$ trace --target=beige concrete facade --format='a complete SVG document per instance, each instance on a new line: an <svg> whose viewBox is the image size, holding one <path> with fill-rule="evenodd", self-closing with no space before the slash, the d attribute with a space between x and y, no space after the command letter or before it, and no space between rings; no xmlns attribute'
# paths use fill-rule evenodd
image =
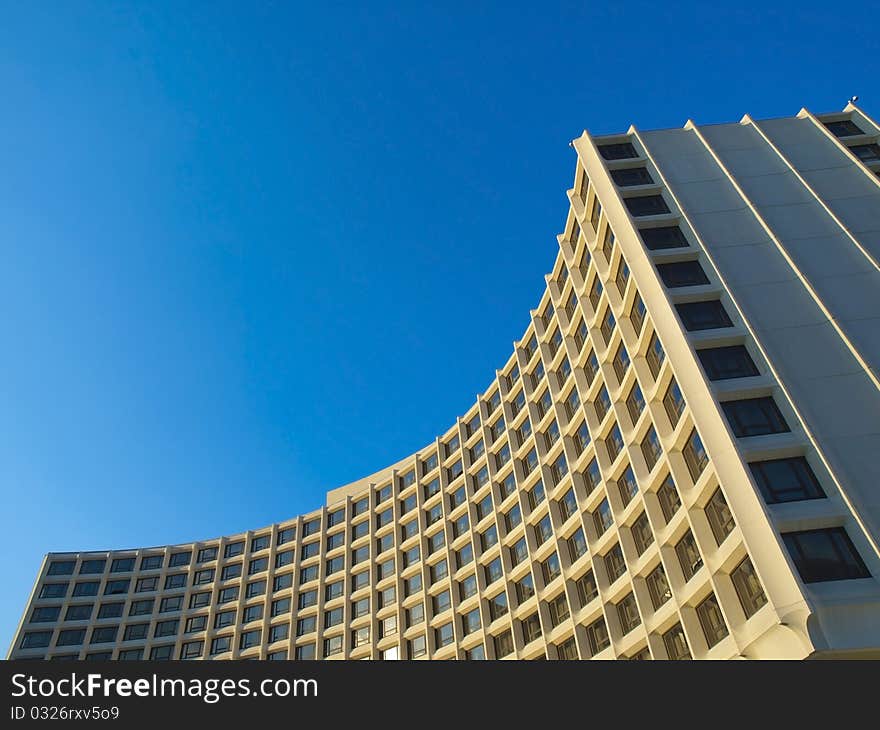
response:
<svg viewBox="0 0 880 730"><path fill-rule="evenodd" d="M432 444L386 469L329 493L326 507L284 523L206 542L123 551L47 555L8 655L13 658L372 659L783 658L880 656L880 317L880 128L856 106L837 113L703 126L595 137L585 133L573 143L578 159L565 227L547 286L526 332L479 401Z"/></svg>

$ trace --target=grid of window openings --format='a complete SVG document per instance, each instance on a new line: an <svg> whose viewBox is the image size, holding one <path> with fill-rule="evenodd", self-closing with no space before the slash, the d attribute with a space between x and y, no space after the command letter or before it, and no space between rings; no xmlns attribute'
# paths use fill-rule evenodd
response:
<svg viewBox="0 0 880 730"><path fill-rule="evenodd" d="M608 220L584 170L578 165L571 209L548 287L527 331L493 384L457 425L383 481L322 510L264 530L193 545L102 554L52 555L47 559L30 612L18 636L16 656L99 659L493 659L683 659L740 655L736 630L768 607L768 598L726 500L725 493ZM653 219L640 233L648 255L672 248L693 248L691 259L658 264L658 277L671 292L711 282L711 274L634 141L625 139L597 146L634 220ZM781 536L804 582L861 578L869 574L845 530L838 527ZM790 458L757 459L749 464L756 488L767 504L826 498L807 452ZM796 424L770 395L727 400L720 405L737 439L787 432ZM723 347L703 336L697 356L710 382L753 377L761 373L760 359L745 340L733 346L726 331ZM731 328L736 320L718 297L676 306L685 332Z"/></svg>

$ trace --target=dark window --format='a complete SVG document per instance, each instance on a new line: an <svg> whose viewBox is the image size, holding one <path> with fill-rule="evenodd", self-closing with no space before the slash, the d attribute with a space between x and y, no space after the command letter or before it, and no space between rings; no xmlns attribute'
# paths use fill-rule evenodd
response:
<svg viewBox="0 0 880 730"><path fill-rule="evenodd" d="M646 581L654 610L658 609L669 600L672 596L671 590L662 564L660 564L647 576Z"/></svg>
<svg viewBox="0 0 880 730"><path fill-rule="evenodd" d="M698 350L697 354L710 381L724 380L733 378L748 377L758 375L758 370L744 345L731 346Z"/></svg>
<svg viewBox="0 0 880 730"><path fill-rule="evenodd" d="M675 550L679 560L680 565L686 581L690 580L700 569L704 564L695 540L690 530L679 540L675 546Z"/></svg>
<svg viewBox="0 0 880 730"><path fill-rule="evenodd" d="M642 167L630 168L614 170L610 172L612 178L617 185L623 187L650 184L654 182L646 168Z"/></svg>
<svg viewBox="0 0 880 730"><path fill-rule="evenodd" d="M697 606L696 611L708 645L711 648L728 635L728 631L718 602L714 594L711 594Z"/></svg>
<svg viewBox="0 0 880 730"><path fill-rule="evenodd" d="M60 631L56 642L56 646L74 646L82 644L85 638L86 629L70 629ZM109 641L115 641L116 633L119 627L113 626L93 630L91 643L101 643Z"/></svg>
<svg viewBox="0 0 880 730"><path fill-rule="evenodd" d="M849 147L850 151L863 162L871 162L880 161L880 145L870 143L872 144L857 145Z"/></svg>
<svg viewBox="0 0 880 730"><path fill-rule="evenodd" d="M747 619L767 603L767 599L750 558L746 556L731 573L731 579Z"/></svg>
<svg viewBox="0 0 880 730"><path fill-rule="evenodd" d="M687 660L692 658L687 643L685 636L680 624L676 624L675 626L664 634L663 638L669 660Z"/></svg>
<svg viewBox="0 0 880 730"><path fill-rule="evenodd" d="M65 617L65 621L80 620L90 620L93 608L93 604L87 604L85 605L75 605L68 607ZM149 609L152 611L152 601ZM132 608L135 606L132 603Z"/></svg>
<svg viewBox="0 0 880 730"><path fill-rule="evenodd" d="M119 618L123 615L124 602L116 602L114 603L105 603L100 605L97 618L99 619L112 618ZM178 598L182 600L182 596Z"/></svg>
<svg viewBox="0 0 880 730"><path fill-rule="evenodd" d="M71 575L73 574L76 562L75 560L71 560L67 561L52 561L46 574L51 576L62 575Z"/></svg>
<svg viewBox="0 0 880 730"><path fill-rule="evenodd" d="M122 558L120 559L114 559L111 564L111 572L130 572L134 570L135 558Z"/></svg>
<svg viewBox="0 0 880 730"><path fill-rule="evenodd" d="M48 598L63 598L67 592L69 583L49 583L42 586L39 596L41 599Z"/></svg>
<svg viewBox="0 0 880 730"><path fill-rule="evenodd" d="M844 120L824 123L831 133L838 137L843 137L859 135L865 133L852 121L848 119Z"/></svg>
<svg viewBox="0 0 880 730"><path fill-rule="evenodd" d="M695 483L709 463L709 459L701 440L696 429L692 429L691 433L683 448L682 453L692 479Z"/></svg>
<svg viewBox="0 0 880 730"><path fill-rule="evenodd" d="M610 639L604 619L601 618L586 627L586 631L591 652L591 655L595 655L610 645Z"/></svg>
<svg viewBox="0 0 880 730"><path fill-rule="evenodd" d="M581 608L598 596L598 588L593 571L590 570L575 581L575 586Z"/></svg>
<svg viewBox="0 0 880 730"><path fill-rule="evenodd" d="M616 544L604 557L604 562L609 581L611 584L626 572L626 566L620 544Z"/></svg>
<svg viewBox="0 0 880 730"><path fill-rule="evenodd" d="M601 156L606 160L615 160L633 158L639 157L639 154L631 143L626 142L624 143L619 143L598 145L597 148Z"/></svg>
<svg viewBox="0 0 880 730"><path fill-rule="evenodd" d="M80 567L79 574L98 574L103 573L106 563L106 559L93 559L91 560L83 560Z"/></svg>
<svg viewBox="0 0 880 730"><path fill-rule="evenodd" d="M822 498L826 496L806 459L801 456L749 463L750 469L765 501L770 504L802 500Z"/></svg>
<svg viewBox="0 0 880 730"><path fill-rule="evenodd" d="M660 227L640 229L639 232L646 247L650 250L659 250L682 247L686 247L689 245L687 240L678 226L664 226Z"/></svg>
<svg viewBox="0 0 880 730"><path fill-rule="evenodd" d="M638 519L631 525L631 532L638 554L642 555L653 542L654 538L646 513L642 512Z"/></svg>
<svg viewBox="0 0 880 730"><path fill-rule="evenodd" d="M871 577L869 573L846 532L842 527L783 533L783 540L804 582L808 583Z"/></svg>
<svg viewBox="0 0 880 730"><path fill-rule="evenodd" d="M750 399L729 401L722 403L722 407L734 433L738 437L745 437L785 432L791 431L772 397L763 397Z"/></svg>
<svg viewBox="0 0 880 730"><path fill-rule="evenodd" d="M685 407L685 401L678 385L673 377L663 397L664 408L670 421L671 427L676 428Z"/></svg>
<svg viewBox="0 0 880 730"><path fill-rule="evenodd" d="M731 327L732 323L724 308L719 300L704 301L675 304L676 309L687 331L698 331L717 328Z"/></svg>
<svg viewBox="0 0 880 730"><path fill-rule="evenodd" d="M641 622L634 594L630 593L616 605L622 633L625 635L638 626Z"/></svg>
<svg viewBox="0 0 880 730"><path fill-rule="evenodd" d="M191 550L186 552L180 552L172 554L170 558L169 567L178 567L190 564L192 556ZM268 537L264 539L268 541ZM256 545L256 538L254 542Z"/></svg>
<svg viewBox="0 0 880 730"><path fill-rule="evenodd" d="M198 562L206 562L211 561L216 559L218 550L217 547L211 547L207 548L203 548L199 550L197 558Z"/></svg>
<svg viewBox="0 0 880 730"><path fill-rule="evenodd" d="M60 606L54 606L52 607L39 607L34 609L31 616L30 623L53 622L58 619L60 612ZM90 615L92 608L90 604L88 607Z"/></svg>
<svg viewBox="0 0 880 730"><path fill-rule="evenodd" d="M704 509L717 544L720 546L726 538L735 527L735 522L721 490L719 486L715 491Z"/></svg>
<svg viewBox="0 0 880 730"><path fill-rule="evenodd" d="M709 281L699 262L695 260L661 264L657 264L658 271L665 285L670 288L675 288L707 284Z"/></svg>
<svg viewBox="0 0 880 730"><path fill-rule="evenodd" d="M625 198L624 202L629 211L632 215L637 217L669 213L670 211L665 201L661 195L652 195L648 196Z"/></svg>
<svg viewBox="0 0 880 730"><path fill-rule="evenodd" d="M511 631L506 631L499 635L494 637L493 638L496 657L500 658L508 655L513 652L514 648Z"/></svg>
<svg viewBox="0 0 880 730"><path fill-rule="evenodd" d="M668 523L681 506L680 499L671 475L668 475L658 490L657 495L664 517Z"/></svg>

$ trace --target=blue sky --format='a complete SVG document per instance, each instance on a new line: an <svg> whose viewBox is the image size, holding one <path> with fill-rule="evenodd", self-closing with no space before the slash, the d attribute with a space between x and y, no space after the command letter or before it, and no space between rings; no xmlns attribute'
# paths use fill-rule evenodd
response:
<svg viewBox="0 0 880 730"><path fill-rule="evenodd" d="M45 551L120 548L206 538L268 524L320 506L326 491L378 469L428 443L470 405L507 358L541 295L564 219L575 158L566 143L586 128L596 133L683 125L688 117L707 123L841 108L852 93L875 116L878 45L874 24L856 22L826 2L736 4L719 10L709 3L649 3L439 4L391 3L0 3L0 247L0 472L3 597L0 607L0 644L5 652Z"/></svg>

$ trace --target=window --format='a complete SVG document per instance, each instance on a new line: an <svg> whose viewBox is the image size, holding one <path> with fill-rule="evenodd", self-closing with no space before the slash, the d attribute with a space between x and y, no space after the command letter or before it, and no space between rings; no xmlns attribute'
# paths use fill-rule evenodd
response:
<svg viewBox="0 0 880 730"><path fill-rule="evenodd" d="M356 648L370 644L370 631L369 627L362 627L352 631L352 648Z"/></svg>
<svg viewBox="0 0 880 730"><path fill-rule="evenodd" d="M666 214L670 211L662 195L650 195L645 196L625 198L624 202L631 215L638 217Z"/></svg>
<svg viewBox="0 0 880 730"><path fill-rule="evenodd" d="M613 516L607 498L601 502L593 513L593 521L598 535L601 535L611 527L613 523Z"/></svg>
<svg viewBox="0 0 880 730"><path fill-rule="evenodd" d="M183 595L163 598L160 603L159 613L173 612L182 610L183 599ZM105 606L119 606L120 608L119 615L121 615L121 608L123 604L119 603L120 604L106 604L102 605L102 611Z"/></svg>
<svg viewBox="0 0 880 730"><path fill-rule="evenodd" d="M496 544L498 541L497 527L493 524L480 534L480 541L482 550L485 551Z"/></svg>
<svg viewBox="0 0 880 730"><path fill-rule="evenodd" d="M378 564L377 569L377 580L381 581L386 578L391 577L394 573L395 563L393 558Z"/></svg>
<svg viewBox="0 0 880 730"><path fill-rule="evenodd" d="M352 577L352 592L357 591L369 585L370 581L368 569L365 571L353 574Z"/></svg>
<svg viewBox="0 0 880 730"><path fill-rule="evenodd" d="M662 227L657 227L640 229L639 232L646 247L650 250L659 250L682 247L686 247L689 245L686 238L678 226L666 226Z"/></svg>
<svg viewBox="0 0 880 730"><path fill-rule="evenodd" d="M638 383L634 383L626 399L626 406L632 422L635 425L645 407L645 403L643 395Z"/></svg>
<svg viewBox="0 0 880 730"><path fill-rule="evenodd" d="M277 545L285 544L294 540L295 539L296 529L295 527L289 527L287 528L279 529L277 536Z"/></svg>
<svg viewBox="0 0 880 730"><path fill-rule="evenodd" d="M714 593L709 593L711 594L697 606L696 611L698 617L709 648L713 647L729 634L719 605Z"/></svg>
<svg viewBox="0 0 880 730"><path fill-rule="evenodd" d="M717 328L733 327L732 323L724 308L719 300L711 300L697 302L681 303L674 305L687 331L691 332Z"/></svg>
<svg viewBox="0 0 880 730"><path fill-rule="evenodd" d="M629 504L638 492L638 487L632 469L628 466L621 475L617 482L618 489L624 506Z"/></svg>
<svg viewBox="0 0 880 730"><path fill-rule="evenodd" d="M83 560L80 567L79 574L102 574L106 565L106 559L94 559L92 560Z"/></svg>
<svg viewBox="0 0 880 730"><path fill-rule="evenodd" d="M314 534L318 533L320 529L320 519L313 519L303 524L303 537L307 537Z"/></svg>
<svg viewBox="0 0 880 730"><path fill-rule="evenodd" d="M548 602L548 607L551 623L554 628L559 625L569 617L569 610L564 591Z"/></svg>
<svg viewBox="0 0 880 730"><path fill-rule="evenodd" d="M435 632L435 638L438 648L452 644L454 641L454 631L452 621L434 630Z"/></svg>
<svg viewBox="0 0 880 730"><path fill-rule="evenodd" d="M580 606L583 607L598 596L598 589L594 574L592 570L588 570L585 574L578 578L575 582L575 586Z"/></svg>
<svg viewBox="0 0 880 730"><path fill-rule="evenodd" d="M471 543L468 543L455 553L456 569L460 569L473 561L473 548Z"/></svg>
<svg viewBox="0 0 880 730"><path fill-rule="evenodd" d="M689 529L674 547L686 582L689 581L700 569L703 565L702 558L692 533Z"/></svg>
<svg viewBox="0 0 880 730"><path fill-rule="evenodd" d="M772 397L764 397L740 400L725 401L721 405L734 433L738 437L745 437L785 432L790 430L778 407Z"/></svg>
<svg viewBox="0 0 880 730"><path fill-rule="evenodd" d="M610 639L605 622L603 618L600 618L586 627L586 632L591 653L591 655L596 655L610 645Z"/></svg>
<svg viewBox="0 0 880 730"><path fill-rule="evenodd" d="M323 646L323 657L328 657L339 654L343 652L343 635L338 635L324 639Z"/></svg>
<svg viewBox="0 0 880 730"><path fill-rule="evenodd" d="M600 330L606 346L608 346L613 335L616 324L615 319L610 307L608 307L600 325Z"/></svg>
<svg viewBox="0 0 880 730"><path fill-rule="evenodd" d="M193 585L202 585L210 583L214 580L215 570L212 568L196 571L194 574L193 581Z"/></svg>
<svg viewBox="0 0 880 730"><path fill-rule="evenodd" d="M476 504L476 510L478 522L481 521L492 514L492 503L491 494L487 494L481 501Z"/></svg>
<svg viewBox="0 0 880 730"><path fill-rule="evenodd" d="M154 637L163 637L176 635L179 627L179 619L172 620L160 621L155 625Z"/></svg>
<svg viewBox="0 0 880 730"><path fill-rule="evenodd" d="M675 429L684 411L685 403L683 396L678 385L674 378L672 378L663 398L663 404L671 425Z"/></svg>
<svg viewBox="0 0 880 730"><path fill-rule="evenodd" d="M608 458L612 463L622 451L624 447L624 443L618 426L615 424L610 431L604 442L608 453Z"/></svg>
<svg viewBox="0 0 880 730"><path fill-rule="evenodd" d="M298 619L296 627L296 634L298 637L315 631L317 623L315 615L306 618Z"/></svg>
<svg viewBox="0 0 880 730"><path fill-rule="evenodd" d="M477 585L476 576L472 574L459 583L459 590L460 600L463 601L476 594L478 589Z"/></svg>
<svg viewBox="0 0 880 730"><path fill-rule="evenodd" d="M190 617L187 621L185 627L185 633L194 633L204 631L207 627L207 615Z"/></svg>
<svg viewBox="0 0 880 730"><path fill-rule="evenodd" d="M153 610L155 599L146 599L132 602L129 609L129 616L134 616L151 614ZM209 605L211 593L199 593L193 595L191 599L191 608L196 608Z"/></svg>
<svg viewBox="0 0 880 730"><path fill-rule="evenodd" d="M235 564L224 567L221 574L221 580L228 580L240 577L242 573L242 563L237 563Z"/></svg>
<svg viewBox="0 0 880 730"><path fill-rule="evenodd" d="M838 137L844 137L865 134L853 121L847 119L839 121L827 122L824 123L831 133Z"/></svg>
<svg viewBox="0 0 880 730"><path fill-rule="evenodd" d="M394 537L393 533L388 533L377 540L377 554L380 554L389 550L393 548L394 544Z"/></svg>
<svg viewBox="0 0 880 730"><path fill-rule="evenodd" d="M582 529L578 528L567 540L567 544L571 561L573 563L587 553L587 543Z"/></svg>
<svg viewBox="0 0 880 730"><path fill-rule="evenodd" d="M639 556L641 556L654 541L654 537L650 527L649 521L646 513L642 512L641 514L631 526L631 533Z"/></svg>
<svg viewBox="0 0 880 730"><path fill-rule="evenodd" d="M516 482L514 473L510 472L502 481L499 486L499 490L501 501L504 501L516 491Z"/></svg>
<svg viewBox="0 0 880 730"><path fill-rule="evenodd" d="M597 148L601 156L606 160L615 160L633 158L639 157L639 154L631 143L626 142L624 143L619 143L599 145Z"/></svg>
<svg viewBox="0 0 880 730"><path fill-rule="evenodd" d="M612 406L606 389L603 385L599 391L596 398L593 403L597 418L597 420L601 422Z"/></svg>
<svg viewBox="0 0 880 730"><path fill-rule="evenodd" d="M67 583L45 583L40 590L40 598L63 598L67 593L67 587L71 584Z"/></svg>
<svg viewBox="0 0 880 730"><path fill-rule="evenodd" d="M735 527L735 521L719 486L715 491L704 509L717 544L720 546Z"/></svg>
<svg viewBox="0 0 880 730"><path fill-rule="evenodd" d="M466 636L480 629L481 625L480 610L477 608L461 616L462 624L462 633Z"/></svg>
<svg viewBox="0 0 880 730"><path fill-rule="evenodd" d="M654 467L662 456L662 448L660 444L659 439L653 426L651 426L648 430L640 445L641 451L645 460L648 471L652 471Z"/></svg>
<svg viewBox="0 0 880 730"><path fill-rule="evenodd" d="M450 512L465 502L466 496L465 489L462 485L449 496L450 502Z"/></svg>
<svg viewBox="0 0 880 730"><path fill-rule="evenodd" d="M358 618L368 614L370 609L369 598L364 598L352 602L352 618Z"/></svg>
<svg viewBox="0 0 880 730"><path fill-rule="evenodd" d="M622 342L618 347L613 360L613 367L619 382L622 382L630 363L630 359L626 351L625 347Z"/></svg>
<svg viewBox="0 0 880 730"><path fill-rule="evenodd" d="M559 560L557 554L554 552L546 559L541 563L542 575L545 586L561 575L561 570Z"/></svg>
<svg viewBox="0 0 880 730"><path fill-rule="evenodd" d="M538 613L533 613L522 621L521 624L524 642L527 644L541 636L541 628L540 619Z"/></svg>
<svg viewBox="0 0 880 730"><path fill-rule="evenodd" d="M552 527L549 515L547 515L537 523L534 528L536 543L539 546L552 537Z"/></svg>
<svg viewBox="0 0 880 730"><path fill-rule="evenodd" d="M55 641L55 646L78 646L84 642L86 638L86 629L67 629L58 633L58 637ZM116 626L111 626L113 633L113 637L110 641L116 641ZM99 638L104 635L101 629L95 629L98 633Z"/></svg>
<svg viewBox="0 0 880 730"><path fill-rule="evenodd" d="M488 584L500 579L503 575L501 560L500 558L496 558L484 567L486 584Z"/></svg>
<svg viewBox="0 0 880 730"><path fill-rule="evenodd" d="M518 603L521 604L530 598L535 595L533 579L531 574L528 574L515 584L516 595Z"/></svg>
<svg viewBox="0 0 880 730"><path fill-rule="evenodd" d="M116 641L119 626L109 626L107 627L97 627L92 630L90 641L91 644L104 643L112 643ZM59 632L59 638L55 645L67 645L67 642L63 641L63 636L68 633L72 636L77 636L78 640L74 640L72 643L78 644L82 643L82 638L85 632L84 630L74 630L69 632L65 631ZM176 621L175 624L175 633L176 631Z"/></svg>
<svg viewBox="0 0 880 730"><path fill-rule="evenodd" d="M629 269L625 261L621 257L615 276L615 283L622 298L624 295L629 276Z"/></svg>
<svg viewBox="0 0 880 730"><path fill-rule="evenodd" d="M21 649L44 648L49 646L52 636L53 631L35 631L25 633L20 646Z"/></svg>
<svg viewBox="0 0 880 730"><path fill-rule="evenodd" d="M672 596L671 590L662 564L658 564L656 568L647 576L646 582L654 610L658 609L669 600Z"/></svg>
<svg viewBox="0 0 880 730"><path fill-rule="evenodd" d="M420 624L424 621L424 604L418 603L406 609L405 614L407 627L411 627Z"/></svg>
<svg viewBox="0 0 880 730"><path fill-rule="evenodd" d="M227 544L224 550L224 558L232 558L244 553L244 541L238 541L238 542ZM142 569L144 569L143 562L142 560ZM161 566L161 563L157 567Z"/></svg>
<svg viewBox="0 0 880 730"><path fill-rule="evenodd" d="M658 501L660 502L661 509L668 524L681 505L680 499L671 475L667 475L657 492Z"/></svg>
<svg viewBox="0 0 880 730"><path fill-rule="evenodd" d="M619 544L615 544L604 557L604 563L609 582L612 583L622 576L626 571L626 566L622 551Z"/></svg>
<svg viewBox="0 0 880 730"><path fill-rule="evenodd" d="M134 570L135 558L130 558L114 559L111 564L111 572L130 572ZM216 548L214 548L215 552Z"/></svg>
<svg viewBox="0 0 880 730"><path fill-rule="evenodd" d="M855 156L863 162L873 162L880 161L880 145L873 143L850 146L849 149Z"/></svg>
<svg viewBox="0 0 880 730"><path fill-rule="evenodd" d="M325 601L331 601L344 595L344 582L340 580L326 584L325 589Z"/></svg>
<svg viewBox="0 0 880 730"><path fill-rule="evenodd" d="M130 581L129 579L125 579L121 580L114 580L108 581L105 585L104 595L118 595L126 593L129 591ZM166 581L166 588L171 587L182 587L185 583L185 575L183 575L183 583L173 586L168 586Z"/></svg>
<svg viewBox="0 0 880 730"><path fill-rule="evenodd" d="M538 481L528 493L528 499L530 507L533 511L539 504L541 504L545 498L545 494L542 482Z"/></svg>
<svg viewBox="0 0 880 730"><path fill-rule="evenodd" d="M174 574L166 576L164 588L167 590L172 589L183 588L186 586L187 574L183 573Z"/></svg>
<svg viewBox="0 0 880 730"><path fill-rule="evenodd" d="M411 659L415 659L427 655L427 645L425 635L420 635L408 641L408 654Z"/></svg>
<svg viewBox="0 0 880 730"><path fill-rule="evenodd" d="M381 620L379 628L380 630L380 637L383 638L397 634L398 630L397 621L397 615L391 615Z"/></svg>
<svg viewBox="0 0 880 730"><path fill-rule="evenodd" d="M141 660L143 656L143 651L142 647L137 649L121 650L118 655L118 660L123 661L134 661Z"/></svg>
<svg viewBox="0 0 880 730"><path fill-rule="evenodd" d="M53 622L57 620L60 614L60 607L55 606L53 607L39 607L34 609L31 615L30 623ZM91 615L92 606L88 605L89 613ZM121 607L121 603L117 605Z"/></svg>
<svg viewBox="0 0 880 730"><path fill-rule="evenodd" d="M341 547L345 544L345 532L338 532L334 534L328 535L326 543L326 549L328 552ZM413 497L413 504L415 501Z"/></svg>
<svg viewBox="0 0 880 730"><path fill-rule="evenodd" d="M293 573L286 573L275 577L273 581L273 591L277 592L291 587L293 582ZM312 574L316 577L317 576L316 567L313 567L312 569L301 571L301 577L307 577L310 581L312 578L308 576Z"/></svg>
<svg viewBox="0 0 880 730"><path fill-rule="evenodd" d="M148 632L149 624L145 623L141 623L139 624L131 624L126 627L123 634L123 641L129 641L142 640L146 639Z"/></svg>
<svg viewBox="0 0 880 730"><path fill-rule="evenodd" d="M412 520L412 521L405 523L401 525L401 539L404 541L418 534L418 520Z"/></svg>
<svg viewBox="0 0 880 730"><path fill-rule="evenodd" d="M293 550L287 550L282 552L277 553L275 557L275 567L280 568L292 564L294 560L294 554Z"/></svg>
<svg viewBox="0 0 880 730"><path fill-rule="evenodd" d="M697 354L710 381L714 381L758 375L758 370L744 345L731 346L698 350Z"/></svg>
<svg viewBox="0 0 880 730"><path fill-rule="evenodd" d="M76 582L72 595L75 597L96 596L98 593L99 581L87 581L85 582ZM142 579L139 583L146 581L150 581L151 588L145 588L142 590L155 590L156 586L157 578L151 578L149 579Z"/></svg>
<svg viewBox="0 0 880 730"><path fill-rule="evenodd" d="M189 660L201 658L204 650L204 641L202 640L184 643L182 647L180 658L185 660Z"/></svg>
<svg viewBox="0 0 880 730"><path fill-rule="evenodd" d="M665 353L656 333L652 333L647 350L645 355L647 363L652 374L655 380L658 376L662 365L665 359Z"/></svg>
<svg viewBox="0 0 880 730"><path fill-rule="evenodd" d="M493 637L494 648L496 657L501 658L514 652L514 646L511 632L508 630L497 636Z"/></svg>
<svg viewBox="0 0 880 730"><path fill-rule="evenodd" d="M613 170L610 171L611 176L617 186L624 187L639 185L653 184L653 180L645 167L635 167Z"/></svg>
<svg viewBox="0 0 880 730"><path fill-rule="evenodd" d="M803 456L756 462L751 462L749 466L756 483L765 501L769 504L781 503L793 501L823 498L826 496L808 462Z"/></svg>
<svg viewBox="0 0 880 730"><path fill-rule="evenodd" d="M731 573L731 579L746 617L749 618L768 602L750 558L746 556Z"/></svg>
<svg viewBox="0 0 880 730"><path fill-rule="evenodd" d="M86 620L90 620L93 609L93 604L86 604L84 605L74 605L68 607L65 616L65 621ZM152 602L151 600L148 612L152 613ZM136 602L132 604L132 608L134 608ZM46 620L55 620L55 618Z"/></svg>
<svg viewBox="0 0 880 730"><path fill-rule="evenodd" d="M316 653L315 644L307 644L305 645L297 646L295 650L295 656L297 660L314 660Z"/></svg>
<svg viewBox="0 0 880 730"><path fill-rule="evenodd" d="M660 276L666 286L670 288L677 288L691 286L708 284L710 282L700 264L697 260L680 261L680 262L657 264L657 269Z"/></svg>
<svg viewBox="0 0 880 730"><path fill-rule="evenodd" d="M432 585L448 576L448 565L445 558L437 563L430 566L429 571Z"/></svg>
<svg viewBox="0 0 880 730"><path fill-rule="evenodd" d="M783 541L793 560L803 581L807 583L864 578L871 576L843 527L782 533Z"/></svg>
<svg viewBox="0 0 880 730"><path fill-rule="evenodd" d="M616 606L618 617L620 623L622 634L627 634L641 623L635 598L632 592L630 593L620 601Z"/></svg>
<svg viewBox="0 0 880 730"><path fill-rule="evenodd" d="M150 660L162 660L164 661L171 660L174 647L173 643L168 645L156 646L151 649L150 654Z"/></svg>
<svg viewBox="0 0 880 730"><path fill-rule="evenodd" d="M508 605L506 592L502 592L488 599L488 603L490 616L490 620L494 621L508 613Z"/></svg>
<svg viewBox="0 0 880 730"><path fill-rule="evenodd" d="M217 601L218 605L237 600L239 593L239 586L235 586L223 589L219 592Z"/></svg>
<svg viewBox="0 0 880 730"><path fill-rule="evenodd" d="M431 453L427 458L422 461L422 471L424 475L428 473L438 466L438 455L435 453Z"/></svg>
<svg viewBox="0 0 880 730"><path fill-rule="evenodd" d="M71 560L67 561L53 561L50 565L46 575L52 576L65 575L71 575L73 574L76 562L75 560Z"/></svg>
<svg viewBox="0 0 880 730"><path fill-rule="evenodd" d="M663 635L663 639L669 660L686 660L691 659L691 655L687 643L685 636L680 624L677 624Z"/></svg>
<svg viewBox="0 0 880 730"><path fill-rule="evenodd" d="M559 510L563 521L567 520L571 516L577 512L578 508L576 498L573 489L569 489L563 496L558 503Z"/></svg>
<svg viewBox="0 0 880 730"><path fill-rule="evenodd" d="M366 536L369 534L370 526L369 521L364 521L352 525L352 540L354 541Z"/></svg>
<svg viewBox="0 0 880 730"><path fill-rule="evenodd" d="M586 421L581 423L573 437L575 448L579 455L585 451L590 441L590 435Z"/></svg>
<svg viewBox="0 0 880 730"><path fill-rule="evenodd" d="M629 313L629 317L632 325L637 336L640 335L646 315L646 309L639 293L636 292L632 306Z"/></svg>
<svg viewBox="0 0 880 730"><path fill-rule="evenodd" d="M683 448L682 453L692 479L696 483L710 461L696 429L692 429L689 437Z"/></svg>
<svg viewBox="0 0 880 730"><path fill-rule="evenodd" d="M392 521L393 513L392 509L390 508L379 513L376 517L376 528L379 529L384 526L388 524Z"/></svg>
<svg viewBox="0 0 880 730"><path fill-rule="evenodd" d="M469 528L469 522L468 515L465 513L452 523L453 540L466 534Z"/></svg>

